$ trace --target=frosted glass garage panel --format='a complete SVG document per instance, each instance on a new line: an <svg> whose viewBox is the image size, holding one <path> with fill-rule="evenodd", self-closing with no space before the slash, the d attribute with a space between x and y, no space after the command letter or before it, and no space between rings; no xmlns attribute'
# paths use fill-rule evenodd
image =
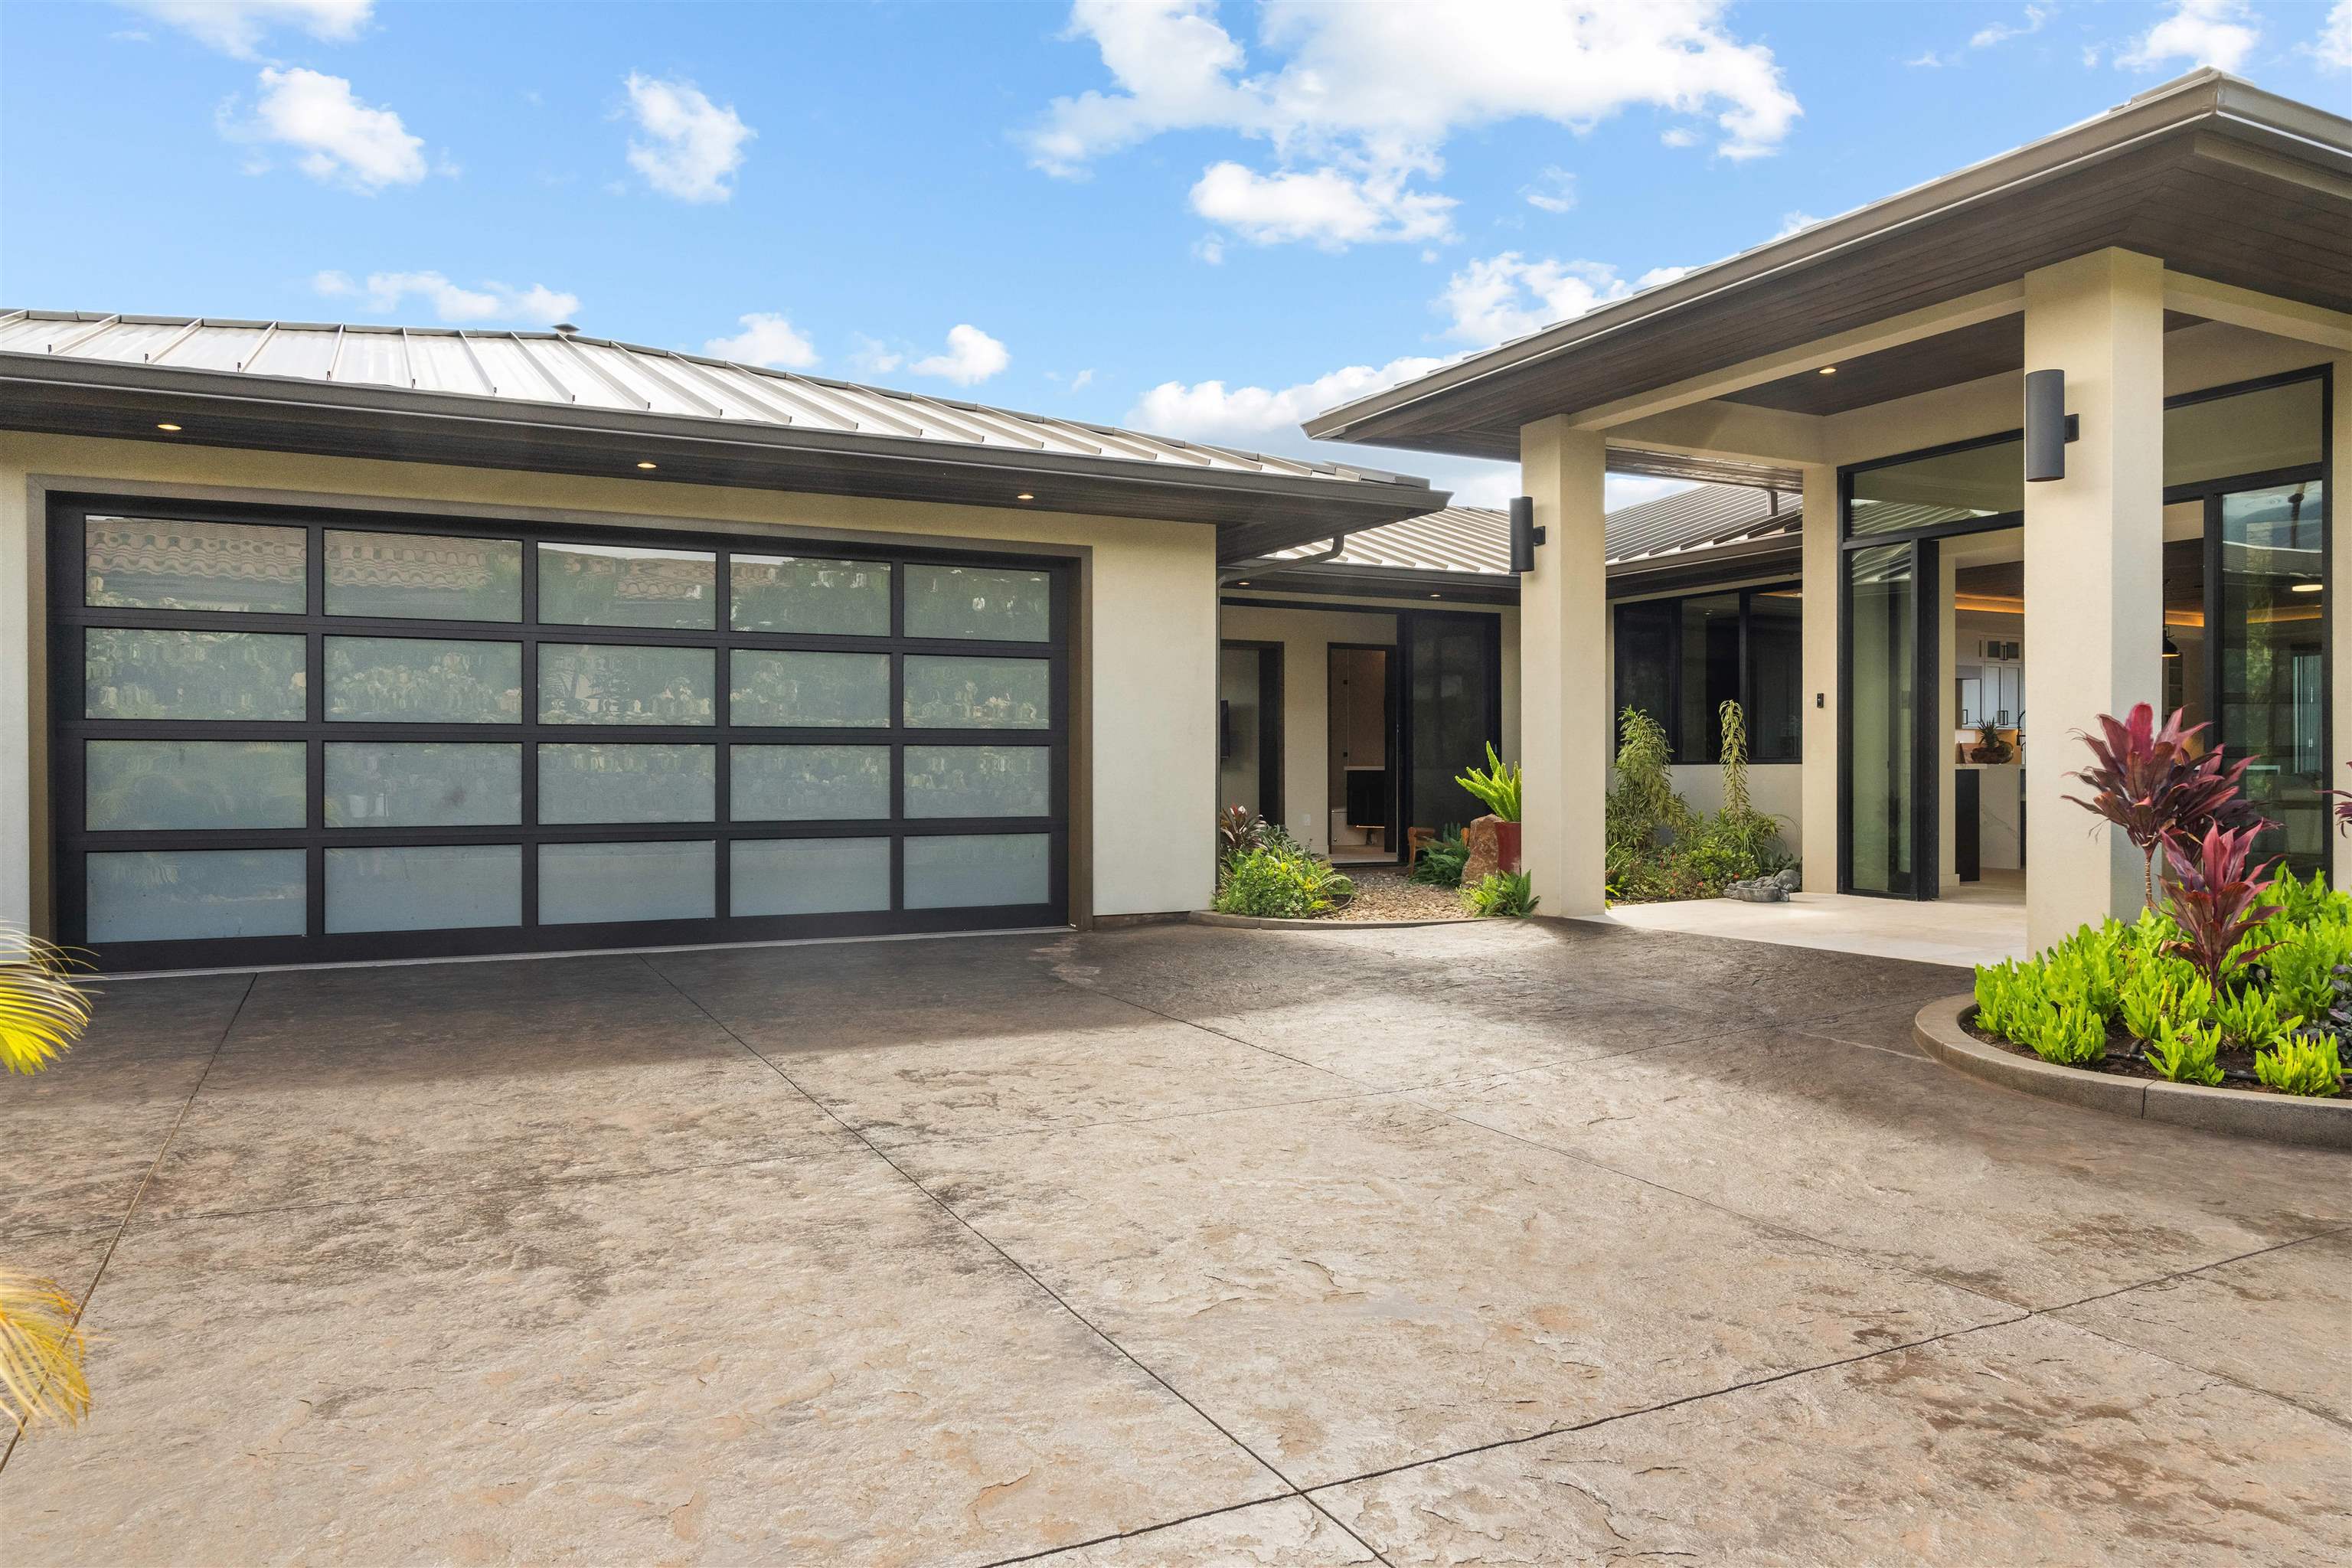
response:
<svg viewBox="0 0 2352 1568"><path fill-rule="evenodd" d="M734 821L807 821L881 819L891 814L888 746L785 746L740 745L733 748L730 767L730 816Z"/></svg>
<svg viewBox="0 0 2352 1568"><path fill-rule="evenodd" d="M539 848L540 919L542 924L703 919L714 916L716 845L710 841L546 844Z"/></svg>
<svg viewBox="0 0 2352 1568"><path fill-rule="evenodd" d="M905 907L908 910L1040 904L1050 902L1050 840L1046 834L1025 835L910 836L904 840Z"/></svg>
<svg viewBox="0 0 2352 1568"><path fill-rule="evenodd" d="M887 838L824 838L820 839L738 840L731 845L730 879L732 914L740 917L886 910L890 907L890 857Z"/></svg>
<svg viewBox="0 0 2352 1568"><path fill-rule="evenodd" d="M306 717L305 639L299 636L246 633L91 627L84 632L85 715L91 718L299 721Z"/></svg>
<svg viewBox="0 0 2352 1568"><path fill-rule="evenodd" d="M426 827L516 825L521 821L521 747L515 743L327 742L326 746L324 820L329 827Z"/></svg>
<svg viewBox="0 0 2352 1568"><path fill-rule="evenodd" d="M708 725L715 722L716 653L710 648L542 643L539 650L539 701L541 721L556 724L655 725Z"/></svg>
<svg viewBox="0 0 2352 1568"><path fill-rule="evenodd" d="M882 654L811 652L737 649L730 656L731 721L737 726L887 728L889 721L889 655Z"/></svg>
<svg viewBox="0 0 2352 1568"><path fill-rule="evenodd" d="M329 616L519 622L521 616L521 543L518 541L418 534L329 530L323 534L326 612Z"/></svg>
<svg viewBox="0 0 2352 1568"><path fill-rule="evenodd" d="M1051 577L1048 573L1000 568L907 565L904 634L908 637L1042 642L1051 639Z"/></svg>
<svg viewBox="0 0 2352 1568"><path fill-rule="evenodd" d="M539 820L543 824L709 822L714 818L716 747L701 745L564 743L539 746Z"/></svg>
<svg viewBox="0 0 2352 1568"><path fill-rule="evenodd" d="M247 523L162 520L118 516L90 516L85 525L85 601L89 605L150 609L300 614L306 609L306 529Z"/></svg>
<svg viewBox="0 0 2352 1568"><path fill-rule="evenodd" d="M473 846L330 848L325 852L326 931L331 933L520 926L521 919L521 849L520 846Z"/></svg>
<svg viewBox="0 0 2352 1568"><path fill-rule="evenodd" d="M521 648L517 643L426 638L328 637L325 640L326 716L329 721L356 722L518 723L521 713Z"/></svg>
<svg viewBox="0 0 2352 1568"><path fill-rule="evenodd" d="M305 850L274 849L94 853L86 857L87 939L90 943L303 935L306 926Z"/></svg>
<svg viewBox="0 0 2352 1568"><path fill-rule="evenodd" d="M1031 817L1048 816L1051 798L1051 752L1043 747L908 746L904 749L905 815L909 818Z"/></svg>
<svg viewBox="0 0 2352 1568"><path fill-rule="evenodd" d="M1044 659L919 655L908 654L904 660L904 706L907 724L914 728L1045 729L1050 726L1051 666Z"/></svg>
<svg viewBox="0 0 2352 1568"><path fill-rule="evenodd" d="M298 829L306 826L305 743L298 742L91 741L85 748L85 826L91 831L164 831L195 829Z"/></svg>
<svg viewBox="0 0 2352 1568"><path fill-rule="evenodd" d="M890 632L891 566L884 562L736 554L730 556L730 624L737 630L773 633L886 636Z"/></svg>
<svg viewBox="0 0 2352 1568"><path fill-rule="evenodd" d="M717 558L710 552L583 544L541 543L539 547L538 618L541 624L707 629L717 626Z"/></svg>

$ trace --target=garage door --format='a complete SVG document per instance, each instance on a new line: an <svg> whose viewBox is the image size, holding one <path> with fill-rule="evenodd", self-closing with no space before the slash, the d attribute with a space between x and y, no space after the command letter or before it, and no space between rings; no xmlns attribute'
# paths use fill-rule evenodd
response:
<svg viewBox="0 0 2352 1568"><path fill-rule="evenodd" d="M53 773L60 934L113 970L530 951L1053 924L1066 921L1068 572L1053 562L667 533L553 532L434 520L79 500L52 510Z"/></svg>

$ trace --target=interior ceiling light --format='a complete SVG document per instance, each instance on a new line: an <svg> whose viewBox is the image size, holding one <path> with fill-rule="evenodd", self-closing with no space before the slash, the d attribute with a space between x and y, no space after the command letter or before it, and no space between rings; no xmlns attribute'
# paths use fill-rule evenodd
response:
<svg viewBox="0 0 2352 1568"><path fill-rule="evenodd" d="M652 470L657 468L656 463L649 460L641 460L635 466L642 470Z"/></svg>
<svg viewBox="0 0 2352 1568"><path fill-rule="evenodd" d="M1818 374L1824 376L1833 375L1837 373L1838 367L1832 365L1819 368Z"/></svg>
<svg viewBox="0 0 2352 1568"><path fill-rule="evenodd" d="M2291 591L2299 594L2315 594L2322 591L2323 584L2316 582L2298 582L2291 584Z"/></svg>
<svg viewBox="0 0 2352 1568"><path fill-rule="evenodd" d="M1242 580L1234 584L1237 586L1245 587L1250 585L1248 580Z"/></svg>
<svg viewBox="0 0 2352 1568"><path fill-rule="evenodd" d="M180 424L166 422L160 422L155 426L159 430L175 433L179 432L184 428Z"/></svg>

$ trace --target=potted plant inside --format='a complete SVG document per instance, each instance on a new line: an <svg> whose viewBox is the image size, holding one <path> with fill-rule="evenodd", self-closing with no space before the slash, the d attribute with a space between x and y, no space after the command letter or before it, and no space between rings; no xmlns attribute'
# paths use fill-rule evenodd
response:
<svg viewBox="0 0 2352 1568"><path fill-rule="evenodd" d="M1486 806L1489 814L1497 819L1496 853L1501 871L1517 872L1521 865L1521 770L1518 763L1503 763L1491 742L1486 747L1487 768L1483 772L1474 764L1454 782Z"/></svg>
<svg viewBox="0 0 2352 1568"><path fill-rule="evenodd" d="M2011 746L2001 737L1997 722L1989 719L1977 726L1978 741L1969 750L1969 760L1981 763L2003 763L2012 759Z"/></svg>

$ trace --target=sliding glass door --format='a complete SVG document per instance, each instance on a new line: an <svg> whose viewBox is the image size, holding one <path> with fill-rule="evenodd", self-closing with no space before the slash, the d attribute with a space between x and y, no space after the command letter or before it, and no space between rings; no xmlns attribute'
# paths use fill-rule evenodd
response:
<svg viewBox="0 0 2352 1568"><path fill-rule="evenodd" d="M1441 829L1467 823L1486 814L1486 807L1454 782L1470 766L1485 766L1486 745L1500 742L1500 669L1498 620L1495 616L1408 611L1400 616L1403 734L1402 807L1407 826Z"/></svg>
<svg viewBox="0 0 2352 1568"><path fill-rule="evenodd" d="M1843 888L1851 892L1914 899L1933 895L1935 840L1921 826L1934 824L1937 774L1924 743L1926 718L1922 707L1933 691L1931 617L1936 545L1933 540L1869 546L1845 552L1844 757L1843 774Z"/></svg>
<svg viewBox="0 0 2352 1568"><path fill-rule="evenodd" d="M2315 480L2221 493L2208 502L2208 528L2218 538L2219 739L2232 754L2257 757L2246 778L2248 795L2278 826L2261 840L2261 852L2282 855L2305 876L2326 862L2329 847L2330 803L2321 793L2335 784L2326 751L2325 509L2322 483Z"/></svg>

